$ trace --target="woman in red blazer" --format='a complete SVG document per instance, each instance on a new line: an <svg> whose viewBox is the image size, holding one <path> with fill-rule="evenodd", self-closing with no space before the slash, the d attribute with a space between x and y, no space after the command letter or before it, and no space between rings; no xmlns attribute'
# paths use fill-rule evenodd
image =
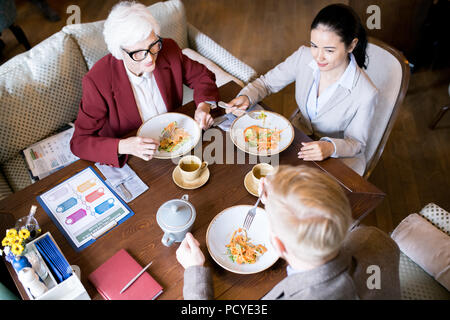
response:
<svg viewBox="0 0 450 320"><path fill-rule="evenodd" d="M183 83L194 90L194 100L197 106L195 119L203 129L209 128L213 122L208 101L219 101L219 96L214 74L201 64L190 59L183 54L174 40L159 38L159 26L145 6L141 4L122 2L113 7L105 23L104 32L105 41L111 53L99 60L85 76L82 81L83 93L75 126L75 131L70 144L72 152L80 158L121 168L126 163L128 155L132 154L145 160L150 160L158 146L159 142L149 138L135 137L121 138L142 126L144 114L156 114L173 111L182 105L183 91Z"/></svg>

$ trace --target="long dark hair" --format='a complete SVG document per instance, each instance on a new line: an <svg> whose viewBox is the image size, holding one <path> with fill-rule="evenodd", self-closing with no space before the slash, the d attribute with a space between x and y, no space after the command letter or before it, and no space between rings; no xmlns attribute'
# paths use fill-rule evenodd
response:
<svg viewBox="0 0 450 320"><path fill-rule="evenodd" d="M328 28L338 34L346 46L347 48L351 44L354 38L358 38L358 43L354 49L353 53L357 63L360 68L366 68L366 50L368 41L367 40L366 30L362 24L360 18L352 8L343 4L332 4L322 9L316 16L311 25L311 30L315 29L318 25L322 25Z"/></svg>

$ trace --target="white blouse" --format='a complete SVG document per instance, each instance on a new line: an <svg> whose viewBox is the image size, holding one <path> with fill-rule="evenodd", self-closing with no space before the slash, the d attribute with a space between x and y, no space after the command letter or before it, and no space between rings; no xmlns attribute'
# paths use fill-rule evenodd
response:
<svg viewBox="0 0 450 320"><path fill-rule="evenodd" d="M306 101L308 115L311 121L315 119L315 118L322 106L326 104L333 95L339 85L351 90L353 84L354 78L356 71L356 61L354 55L350 52L350 61L345 71L337 81L328 87L324 91L319 97L317 97L319 84L320 80L320 70L315 60L312 60L309 65L313 70L313 76L314 80L308 96L307 103Z"/></svg>
<svg viewBox="0 0 450 320"><path fill-rule="evenodd" d="M323 91L319 97L317 97L318 93L318 89L320 80L320 70L315 60L313 60L308 64L313 70L313 82L311 87L309 93L306 103L306 109L311 122L313 121L321 108L328 102L335 92L339 85L350 90L351 90L356 72L356 61L354 55L350 52L350 61L346 69L339 79L339 80L334 83L328 87ZM336 150L336 146L334 142L327 137L323 137L319 140L323 140L331 142L333 145L335 150L331 156L332 157L337 158Z"/></svg>
<svg viewBox="0 0 450 320"><path fill-rule="evenodd" d="M158 87L153 73L145 73L140 77L135 75L130 71L128 69L124 63L126 71L132 87L136 103L141 117L143 122L154 116L167 112L167 109L161 94Z"/></svg>

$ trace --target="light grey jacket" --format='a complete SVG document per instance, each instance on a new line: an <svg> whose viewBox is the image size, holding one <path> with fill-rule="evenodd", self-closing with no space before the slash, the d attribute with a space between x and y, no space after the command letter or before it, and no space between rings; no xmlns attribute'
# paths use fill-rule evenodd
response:
<svg viewBox="0 0 450 320"><path fill-rule="evenodd" d="M280 299L304 300L371 299L400 299L399 260L399 249L395 242L385 233L374 227L359 227L348 234L339 255L334 259L323 265L311 270L290 275L277 284L263 299L273 300ZM214 295L210 268L202 267L190 267L185 270L183 294L185 300L212 299ZM375 268L379 267L379 273Z"/></svg>
<svg viewBox="0 0 450 320"><path fill-rule="evenodd" d="M306 104L309 92L314 80L313 71L309 64L313 59L309 47L302 46L284 61L265 74L246 86L239 94L248 96L252 104L259 102L269 95L278 91L295 81L295 97L300 113L291 121L307 135L313 135L318 138L326 137L333 141L336 147L336 156L340 158L349 166L361 175L364 174L367 161L364 155L365 147L370 133L378 95L377 90L365 72L358 65L351 91L339 85L334 94L320 110L315 119L311 121L306 110Z"/></svg>

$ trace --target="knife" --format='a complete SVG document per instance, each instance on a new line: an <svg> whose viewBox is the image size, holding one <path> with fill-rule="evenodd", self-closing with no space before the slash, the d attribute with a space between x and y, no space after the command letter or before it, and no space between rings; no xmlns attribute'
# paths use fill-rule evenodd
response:
<svg viewBox="0 0 450 320"><path fill-rule="evenodd" d="M226 115L221 115L223 116L220 116L216 118L214 118L214 122L212 126L216 126L220 125L220 124L228 119Z"/></svg>

